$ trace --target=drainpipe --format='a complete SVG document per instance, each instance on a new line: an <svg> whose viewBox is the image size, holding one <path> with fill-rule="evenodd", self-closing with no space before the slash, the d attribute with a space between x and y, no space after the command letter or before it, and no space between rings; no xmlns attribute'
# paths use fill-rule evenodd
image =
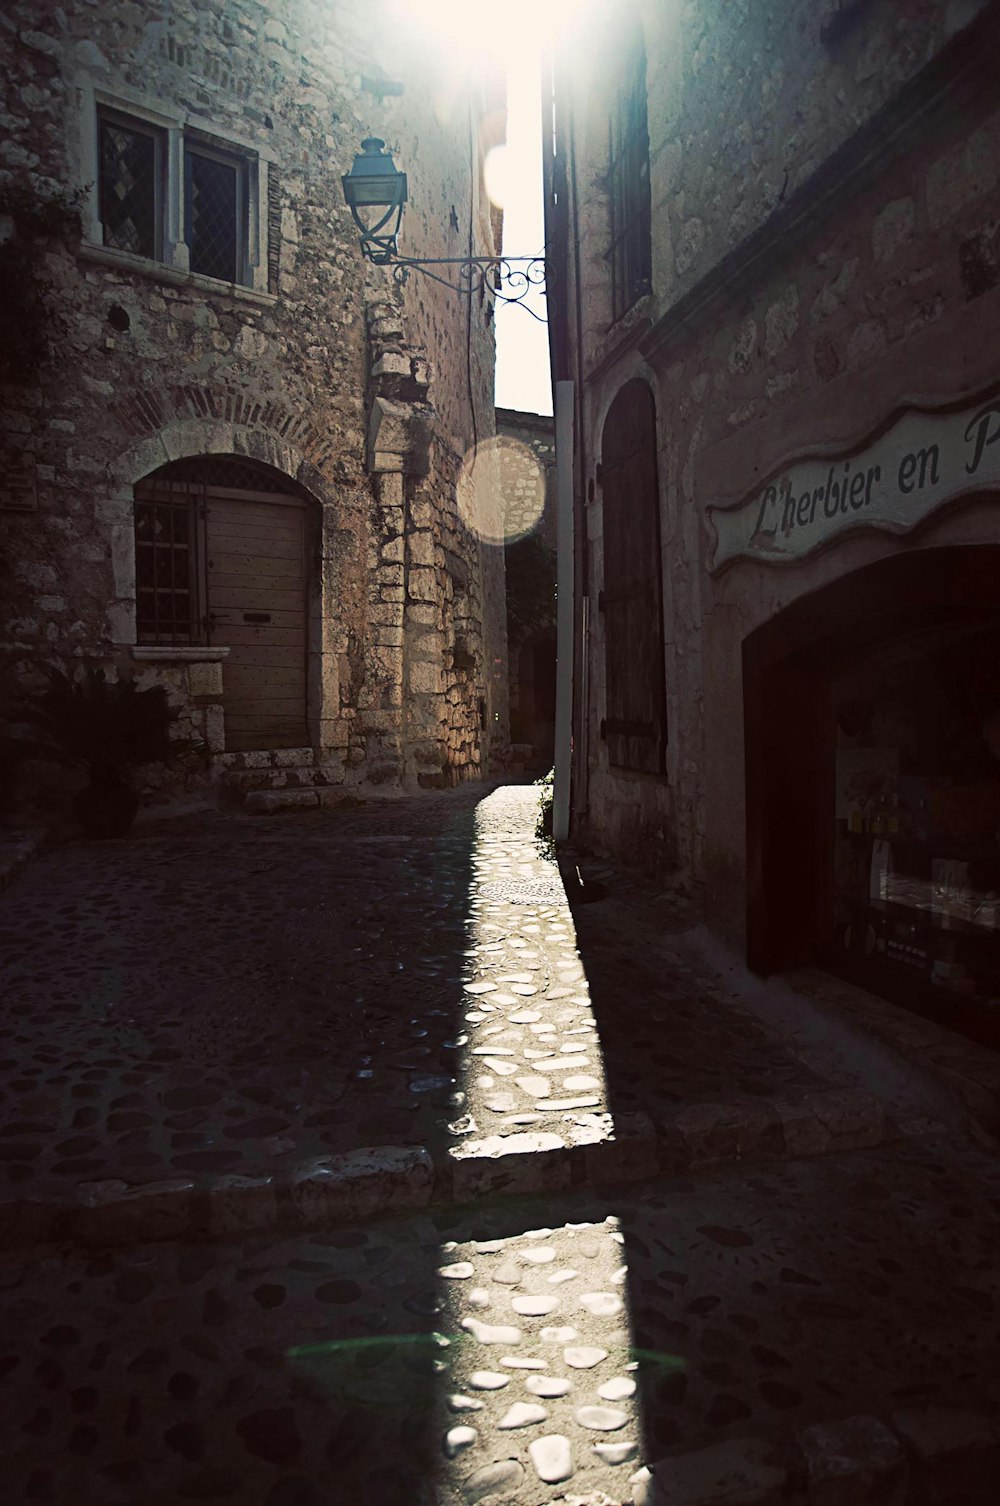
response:
<svg viewBox="0 0 1000 1506"><path fill-rule="evenodd" d="M590 581L586 508L588 476L587 430L584 407L586 394L582 316L582 295L581 237L577 183L576 138L573 116L573 100L566 81L565 137L568 148L573 250L574 259L573 294L575 325L575 358L577 387L576 432L576 485L574 557L579 593L574 609L574 621L579 647L578 661L575 665L575 730L573 785L573 822L576 830L589 811L590 760L589 756L590 622Z"/></svg>
<svg viewBox="0 0 1000 1506"><path fill-rule="evenodd" d="M553 810L553 837L556 842L566 841L569 831L572 743L574 603L574 384L570 381L558 381L555 386L557 569L557 661L556 684Z"/></svg>

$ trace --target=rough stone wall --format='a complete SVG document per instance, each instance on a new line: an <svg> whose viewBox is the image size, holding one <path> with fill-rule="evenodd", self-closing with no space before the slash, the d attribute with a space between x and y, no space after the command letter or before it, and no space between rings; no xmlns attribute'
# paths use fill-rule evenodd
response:
<svg viewBox="0 0 1000 1506"><path fill-rule="evenodd" d="M69 5L50 11L20 0L0 18L6 58L0 113L0 192L24 185L39 199L83 189L83 237L37 239L37 264L55 324L49 357L37 374L4 387L1 442L5 489L3 672L8 681L31 678L40 664L96 660L132 673L136 599L131 488L165 461L190 455L231 452L263 461L305 488L315 501L318 539L310 605L310 750L302 750L330 781L415 781L430 768L446 783L481 773L489 760L483 717L506 730L502 550L486 546L457 513L456 489L462 457L492 432L493 334L489 306L364 264L339 182L366 134L386 136L411 182L403 250L416 255L458 254L448 205L478 255L493 249L493 230L480 181L484 133L502 133L502 100L479 83L452 93L465 128L457 132L438 110L442 89L451 85L446 60L385 27L382 7L355 0L193 4ZM96 96L186 123L251 156L260 175L258 265L239 287L97 246L85 140ZM166 679L214 754L222 749L220 665L142 663L141 675ZM0 239L28 235L26 221L0 213ZM464 572L469 580L458 606L449 582ZM468 644L468 659L453 663L458 632ZM253 757L227 755L216 763L246 765Z"/></svg>
<svg viewBox="0 0 1000 1506"><path fill-rule="evenodd" d="M812 176L824 161L926 66L954 34L988 6L989 0L915 0L903 5L853 0L733 0L723 5L659 5L643 0L628 7L641 21L646 51L653 238L653 294L639 312L656 316L695 286L704 273L760 226ZM575 49L576 140L586 196L606 221L608 125L620 38L625 34L620 10L603 16L599 5ZM608 278L600 264L608 242L607 230L585 241L589 312L596 326L610 317Z"/></svg>
<svg viewBox="0 0 1000 1506"><path fill-rule="evenodd" d="M576 81L584 326L585 419L592 479L607 409L623 382L639 375L651 385L657 405L666 678L670 737L667 776L661 781L609 771L597 730L603 704L603 645L599 613L590 616L587 834L598 845L622 851L650 845L675 858L685 884L704 883L714 923L736 938L742 931L746 888L741 645L745 635L803 593L900 548L996 539L996 505L978 501L935 519L914 542L872 532L846 540L784 572L743 561L712 578L704 508L735 501L795 453L849 451L905 401L960 402L1000 376L994 331L1000 318L1000 114L984 73L923 119L916 113L892 143L864 130L866 121L983 8L977 5L841 6L843 27L823 37L835 9L787 2L766 7L641 7L648 56L654 292L609 330L609 294L598 264L608 239L606 206L596 189L607 167L607 113L593 98L601 79L581 71ZM830 154L848 140L840 191L814 197L787 235L776 233L760 256L738 265L747 233L778 227L785 201L831 174ZM592 601L604 581L600 485L585 509ZM737 271L722 285L722 255L734 257ZM686 294L688 316L669 320Z"/></svg>
<svg viewBox="0 0 1000 1506"><path fill-rule="evenodd" d="M556 548L554 419L549 416L498 408L496 412L497 447L499 452L505 538L509 543L530 533L536 533L550 549Z"/></svg>

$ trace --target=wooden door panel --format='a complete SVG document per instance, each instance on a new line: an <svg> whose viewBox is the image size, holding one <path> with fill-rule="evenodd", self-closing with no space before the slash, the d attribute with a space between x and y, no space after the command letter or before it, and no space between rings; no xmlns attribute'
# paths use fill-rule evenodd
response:
<svg viewBox="0 0 1000 1506"><path fill-rule="evenodd" d="M300 580L303 573L303 563L300 556L296 559L275 559L270 553L249 554L241 544L231 548L218 538L209 542L208 559L209 572L216 571L237 585L247 574L251 581L271 581Z"/></svg>
<svg viewBox="0 0 1000 1506"><path fill-rule="evenodd" d="M301 590L284 586L270 590L264 585L249 578L246 587L241 589L231 577L223 577L223 584L211 592L213 608L217 615L225 612L230 614L228 621L242 624L246 613L271 613L274 620L274 613L283 612L288 614L287 626L296 619L302 619L302 603ZM214 585L214 579L210 571L209 578Z"/></svg>
<svg viewBox="0 0 1000 1506"><path fill-rule="evenodd" d="M305 641L300 627L272 627L266 639L262 644L258 629L247 625L223 621L219 623L216 633L219 642L225 642L228 646L252 651L255 647L273 648L276 652L298 654L300 661L304 659Z"/></svg>
<svg viewBox="0 0 1000 1506"><path fill-rule="evenodd" d="M227 666L226 683L226 693L234 695L249 695L257 699L266 699L269 703L277 699L292 699L304 691L305 675L302 669L291 669L281 666L240 665L236 667Z"/></svg>
<svg viewBox="0 0 1000 1506"><path fill-rule="evenodd" d="M301 746L308 742L306 711L306 506L269 503L252 499L214 498L209 493L206 525L208 600L213 639L231 648L224 666L224 693L227 751L242 751Z"/></svg>
<svg viewBox="0 0 1000 1506"><path fill-rule="evenodd" d="M296 644L290 647L264 646L258 651L251 642L241 646L246 650L240 654L239 665L241 669L262 669L279 668L289 671L301 671L304 675L304 657L301 644Z"/></svg>

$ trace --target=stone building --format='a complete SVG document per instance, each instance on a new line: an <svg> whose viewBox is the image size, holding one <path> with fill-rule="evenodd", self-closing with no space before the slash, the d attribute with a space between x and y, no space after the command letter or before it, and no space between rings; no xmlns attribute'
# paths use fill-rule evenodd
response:
<svg viewBox="0 0 1000 1506"><path fill-rule="evenodd" d="M410 184L400 252L425 257L493 254L502 227L483 190L484 155L504 134L503 85L495 78L461 78L391 0L249 0L246 4L70 3L55 9L15 0L0 19L4 64L0 194L0 254L24 271L23 312L35 358L8 364L3 374L5 683L36 679L41 666L86 663L169 685L206 752L211 775L242 788L301 789L297 803L314 803L328 786L440 786L483 774L507 736L503 561L493 517L497 501L474 467L477 448L494 433L492 299L452 292L414 274L404 283L364 260L340 184L365 136L386 138Z"/></svg>
<svg viewBox="0 0 1000 1506"><path fill-rule="evenodd" d="M708 921L761 971L815 963L995 1040L1000 983L1000 673L1000 510L1000 94L1000 7L977 0L918 0L906 6L839 0L665 6L642 0L623 9L591 7L555 55L547 239L557 270L552 308L554 378L576 384L576 618L573 831L600 849L635 856L703 894Z"/></svg>
<svg viewBox="0 0 1000 1506"><path fill-rule="evenodd" d="M556 583L555 455L554 424L550 416L497 407L496 414L497 447L504 522L511 741L531 767L551 768L553 753L555 710L556 643L555 587Z"/></svg>

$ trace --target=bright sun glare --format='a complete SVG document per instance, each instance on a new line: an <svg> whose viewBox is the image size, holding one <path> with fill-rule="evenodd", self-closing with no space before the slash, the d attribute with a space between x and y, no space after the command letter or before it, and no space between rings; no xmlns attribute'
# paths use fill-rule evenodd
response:
<svg viewBox="0 0 1000 1506"><path fill-rule="evenodd" d="M447 47L456 58L470 64L486 59L510 67L526 55L537 54L546 44L550 36L567 24L582 7L586 0L535 0L531 8L530 25L508 23L498 17L497 6L484 0L398 0L399 12L409 18L440 47Z"/></svg>
<svg viewBox="0 0 1000 1506"><path fill-rule="evenodd" d="M484 0L392 0L398 24L397 38L407 46L431 48L439 59L447 59L453 79L490 64L503 70L506 80L508 110L506 143L491 150L485 166L485 185L491 200L504 210L504 250L510 255L535 256L544 250L541 174L541 57L555 35L574 23L590 0L534 0L529 24L513 24ZM535 319L522 308L500 306L497 315L496 401L502 406L543 413L552 413L547 346L543 297L534 294L529 305L536 311Z"/></svg>

